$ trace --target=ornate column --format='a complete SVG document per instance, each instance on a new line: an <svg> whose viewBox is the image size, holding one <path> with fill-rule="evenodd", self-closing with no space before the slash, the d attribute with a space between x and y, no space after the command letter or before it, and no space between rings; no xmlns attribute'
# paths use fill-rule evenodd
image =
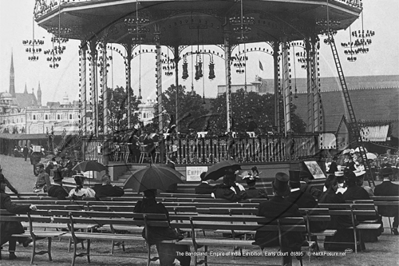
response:
<svg viewBox="0 0 399 266"><path fill-rule="evenodd" d="M232 130L232 124L231 103L231 67L230 63L231 53L231 49L229 39L229 34L226 32L224 35L224 41L225 61L225 67L226 87L226 111L227 117L226 116L227 125L226 130L229 134Z"/></svg>
<svg viewBox="0 0 399 266"><path fill-rule="evenodd" d="M275 100L274 98L275 106L275 127L277 128L277 132L281 134L281 119L280 110L281 106L280 101L281 94L280 87L280 81L279 77L280 73L279 68L279 42L275 41L273 45L273 50L274 78L274 90Z"/></svg>
<svg viewBox="0 0 399 266"><path fill-rule="evenodd" d="M283 40L282 45L282 93L283 97L284 119L284 131L286 137L292 130L291 127L291 89L290 78L289 49L289 43Z"/></svg>
<svg viewBox="0 0 399 266"><path fill-rule="evenodd" d="M125 71L126 85L127 105L127 125L128 129L132 129L131 122L131 115L132 117L131 110L131 71L132 51L132 45L133 44L129 43L125 45L125 48L127 53L125 65Z"/></svg>
<svg viewBox="0 0 399 266"><path fill-rule="evenodd" d="M323 131L322 106L321 101L321 95L319 83L319 70L318 63L319 59L318 50L318 42L316 38L312 38L312 63L312 69L313 91L314 113L313 118L314 116L314 131Z"/></svg>
<svg viewBox="0 0 399 266"><path fill-rule="evenodd" d="M97 44L95 40L91 41L90 42L91 66L91 81L92 103L91 101L92 107L92 131L95 136L98 137L98 96L97 75L97 52L96 48Z"/></svg>
<svg viewBox="0 0 399 266"><path fill-rule="evenodd" d="M306 37L305 42L306 60L307 82L307 132L314 132L314 101L313 97L314 95L313 88L314 90L313 82L314 84L313 75L313 57L311 49L311 45L310 40Z"/></svg>
<svg viewBox="0 0 399 266"><path fill-rule="evenodd" d="M80 117L80 128L82 131L84 136L87 134L87 116L86 118L87 110L87 101L86 97L87 93L86 72L86 60L87 44L84 40L81 43L79 54L80 52L80 86L79 103L80 111L79 109Z"/></svg>
<svg viewBox="0 0 399 266"><path fill-rule="evenodd" d="M174 53L175 71L175 77L176 91L175 100L176 104L175 109L175 114L176 132L179 132L179 116L178 112L179 108L178 94L179 86L179 78L178 73L179 75L178 67L179 59L180 61L179 54L179 47L178 45L174 47Z"/></svg>
<svg viewBox="0 0 399 266"><path fill-rule="evenodd" d="M162 102L162 65L161 54L160 35L160 31L158 23L157 25L156 23L155 28L154 38L156 45L156 90L158 106L158 114L159 124L158 129L160 134L164 133L163 132L163 118L162 113L163 109Z"/></svg>
<svg viewBox="0 0 399 266"><path fill-rule="evenodd" d="M108 142L109 136L108 127L109 109L108 98L107 77L107 51L106 47L107 43L103 42L102 51L102 66L101 71L102 81L102 85L103 107L103 133L104 137L103 152L103 163L104 165L108 165L109 160L108 155Z"/></svg>

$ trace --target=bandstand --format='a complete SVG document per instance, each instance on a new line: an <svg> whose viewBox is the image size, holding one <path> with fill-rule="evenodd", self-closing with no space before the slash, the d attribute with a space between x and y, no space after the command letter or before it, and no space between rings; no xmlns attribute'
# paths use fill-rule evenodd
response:
<svg viewBox="0 0 399 266"><path fill-rule="evenodd" d="M131 62L138 45L151 45L156 58L154 62L158 107L158 113L162 113L162 58L161 47L168 47L173 53L173 58L175 77L175 87L179 86L180 74L185 71L182 58L183 50L190 46L203 45L213 45L222 52L216 54L224 60L226 91L227 125L226 132L231 132L232 119L231 110L231 66L234 59L233 52L241 43L263 43L270 48L274 63L274 74L275 114L275 126L280 134L275 136L264 136L231 142L231 138L214 140L198 139L172 140L166 143L165 150L171 149L173 145L177 146L177 159L179 164L200 164L211 163L227 156L230 150L244 150L244 154L238 152L238 160L245 162L272 162L294 160L318 153L317 134L323 131L322 105L320 91L318 51L320 47L320 36L348 28L358 18L362 10L361 0L232 0L218 1L184 0L180 1L128 0L66 0L53 1L37 0L34 11L35 19L39 26L63 38L80 40L80 101L81 107L80 124L83 135L106 136L111 134L106 126L99 132L98 120L99 112L104 112L104 120L103 124L107 126L107 104L109 100L104 92L107 82L107 44L121 44L126 50L126 88L131 88L131 73L139 70L132 68ZM289 48L300 43L304 50L305 66L307 73L307 103L308 107L307 134L297 137L291 126L291 68L294 60ZM98 105L99 94L103 96L104 106L103 110L99 110ZM164 123L159 115L159 131L162 132ZM132 114L130 107L128 113L129 128ZM216 53L202 50L197 53ZM197 37L201 31L201 40Z"/></svg>

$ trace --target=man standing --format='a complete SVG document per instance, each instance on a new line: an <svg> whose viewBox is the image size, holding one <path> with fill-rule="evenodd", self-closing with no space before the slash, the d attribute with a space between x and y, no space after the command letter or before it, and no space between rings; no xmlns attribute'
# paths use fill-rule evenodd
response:
<svg viewBox="0 0 399 266"><path fill-rule="evenodd" d="M302 217L296 204L291 203L284 198L290 194L290 190L288 185L289 177L287 174L279 172L276 175L272 185L274 196L271 200L260 203L258 209L258 215L274 219L285 217ZM287 251L288 255L283 257L283 265L292 265L292 258L289 252L301 251L301 248L304 238L302 234L298 232L283 232L281 240L281 252L286 253ZM257 231L255 235L255 240L254 244L259 245L261 248L269 246L274 246L279 245L279 237L278 232L273 232Z"/></svg>
<svg viewBox="0 0 399 266"><path fill-rule="evenodd" d="M201 183L196 187L195 188L195 194L210 194L214 192L215 190L214 186L209 185L209 181L206 181L205 178L205 172L202 172L200 176L201 180Z"/></svg>
<svg viewBox="0 0 399 266"><path fill-rule="evenodd" d="M26 144L25 145L23 149L23 153L25 161L27 161L27 157L28 157L29 150Z"/></svg>
<svg viewBox="0 0 399 266"><path fill-rule="evenodd" d="M393 174L393 171L391 167L387 167L382 169L380 174L383 178L383 182L375 187L374 192L374 196L399 196L399 186L391 182L391 178ZM380 215L390 217L394 217L394 219L392 227L392 231L395 235L399 235L398 229L399 217L399 211L397 206L379 206L378 211Z"/></svg>

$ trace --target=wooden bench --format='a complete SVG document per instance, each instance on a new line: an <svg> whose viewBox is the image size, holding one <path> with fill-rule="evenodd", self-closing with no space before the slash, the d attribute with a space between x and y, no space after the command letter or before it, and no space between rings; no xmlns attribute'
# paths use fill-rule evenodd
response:
<svg viewBox="0 0 399 266"><path fill-rule="evenodd" d="M361 230L378 230L381 228L381 224L371 223L362 223L356 224L356 220L362 220L362 217L368 217L378 215L373 204L361 204L339 203L320 203L319 207L329 208L329 215L336 215L349 216L353 225L347 228L353 230L355 247L355 253L357 253L357 244L362 242L361 235ZM359 238L358 240L357 234L359 234Z"/></svg>
<svg viewBox="0 0 399 266"><path fill-rule="evenodd" d="M264 231L272 231L279 233L280 246L281 244L281 237L283 233L288 231L293 232L306 232L306 228L303 217L290 217L272 220L264 217L251 215L199 215L191 218L190 219L192 230L197 229L219 231L227 230L228 231L237 231L256 232L257 230ZM253 240L239 239L228 239L224 238L220 239L205 237L199 237L192 233L192 238L194 250L194 265L205 263L206 266L208 262L208 247L220 247L224 246L237 247L257 247L253 245ZM198 262L198 250L200 247L204 247L204 259Z"/></svg>
<svg viewBox="0 0 399 266"><path fill-rule="evenodd" d="M51 250L52 239L56 237L60 237L62 235L66 232L55 231L51 231L37 230L37 228L33 226L33 222L50 223L51 221L50 217L32 216L28 213L27 215L15 215L7 212L1 209L1 221L8 221L25 222L29 223L29 232L25 232L20 234L13 234L12 237L19 238L26 238L28 237L32 239L33 246L31 255L31 259L30 263L32 264L36 255L41 255L48 254L49 260L52 261ZM47 250L36 251L36 242L40 240L47 240Z"/></svg>

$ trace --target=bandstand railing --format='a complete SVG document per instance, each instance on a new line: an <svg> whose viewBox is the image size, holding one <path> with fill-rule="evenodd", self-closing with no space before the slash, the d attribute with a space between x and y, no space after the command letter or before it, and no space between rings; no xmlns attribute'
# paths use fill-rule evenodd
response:
<svg viewBox="0 0 399 266"><path fill-rule="evenodd" d="M295 136L288 138L276 135L270 136L261 136L253 138L235 138L229 139L228 137L212 138L197 138L191 137L166 140L159 147L164 146L165 152L169 158L174 160L176 164L187 165L195 165L212 164L230 158L232 158L238 162L243 163L282 162L297 160L313 156L318 152L317 137L313 135ZM108 144L108 157L110 162L138 163L131 157L132 144L126 143L112 143ZM102 163L103 157L101 148L102 144L102 140L95 140L91 139L86 145L85 156L85 160L97 160Z"/></svg>

